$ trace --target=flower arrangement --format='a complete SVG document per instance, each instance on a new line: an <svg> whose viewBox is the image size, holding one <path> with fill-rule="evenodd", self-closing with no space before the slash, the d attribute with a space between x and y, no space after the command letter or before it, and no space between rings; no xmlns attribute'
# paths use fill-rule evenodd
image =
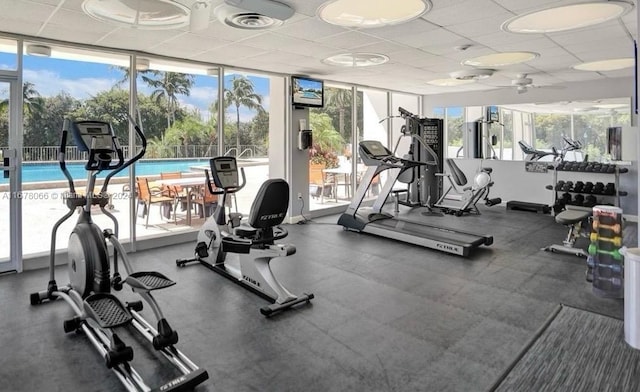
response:
<svg viewBox="0 0 640 392"><path fill-rule="evenodd" d="M315 164L323 164L325 168L335 168L339 166L339 160L337 155L335 152L321 149L318 144L314 144L312 148L309 151L310 163Z"/></svg>

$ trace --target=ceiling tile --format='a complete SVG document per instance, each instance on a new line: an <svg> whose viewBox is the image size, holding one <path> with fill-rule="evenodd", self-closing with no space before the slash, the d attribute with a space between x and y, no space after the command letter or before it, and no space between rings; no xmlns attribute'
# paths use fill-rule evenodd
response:
<svg viewBox="0 0 640 392"><path fill-rule="evenodd" d="M356 31L349 31L315 40L328 46L350 50L356 48L367 45L381 42L381 39Z"/></svg>
<svg viewBox="0 0 640 392"><path fill-rule="evenodd" d="M432 10L423 16L423 18L439 26L446 26L459 25L464 23L486 18L492 15L505 14L505 9L494 2L490 0L467 0L456 2L449 6L440 8L435 6Z"/></svg>
<svg viewBox="0 0 640 392"><path fill-rule="evenodd" d="M277 33L287 36L312 41L319 41L329 36L350 31L342 27L329 24L316 18L307 18L295 23L287 24L277 29Z"/></svg>

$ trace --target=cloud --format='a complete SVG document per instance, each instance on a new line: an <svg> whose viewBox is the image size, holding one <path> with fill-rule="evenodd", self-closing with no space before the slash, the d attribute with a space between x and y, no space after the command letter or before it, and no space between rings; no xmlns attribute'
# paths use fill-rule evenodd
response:
<svg viewBox="0 0 640 392"><path fill-rule="evenodd" d="M62 91L66 92L76 99L85 99L94 96L99 92L109 90L119 81L114 78L87 77L75 79L65 79L60 77L60 74L49 70L41 70L37 71L24 69L23 79L34 84L36 90L44 97L50 97L58 95Z"/></svg>

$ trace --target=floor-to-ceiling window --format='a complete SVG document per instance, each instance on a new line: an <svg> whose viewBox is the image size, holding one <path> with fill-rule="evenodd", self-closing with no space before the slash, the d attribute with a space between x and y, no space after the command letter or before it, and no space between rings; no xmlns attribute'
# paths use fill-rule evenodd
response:
<svg viewBox="0 0 640 392"><path fill-rule="evenodd" d="M125 148L128 142L129 88L121 83L122 77L128 72L129 56L67 47L51 47L26 41L23 65L23 137L22 160L23 238L40 238L40 241L23 241L25 256L48 251L50 244L49 237L55 219L64 215L69 210L63 200L64 192L69 189L58 163L58 155L61 133L64 119L77 120L98 120L110 122ZM121 188L122 179L115 179L111 188L112 199L109 207L120 223L119 238L129 238L129 209L128 198ZM85 186L87 173L84 169L86 154L79 153L71 137L67 141L66 158L78 192L86 192ZM69 234L77 220L72 216L58 231L56 248L66 248ZM101 227L112 227L112 222L97 209L93 209L94 220ZM54 218L44 220L43 216Z"/></svg>
<svg viewBox="0 0 640 392"><path fill-rule="evenodd" d="M0 221L0 272L5 270L2 266L3 262L10 263L9 259L11 254L10 234L11 224L9 217L11 212L10 209L11 195L9 187L9 172L5 175L4 170L0 176L0 214L3 218ZM0 158L4 157L10 147L9 143L10 127L10 108L11 86L10 81L4 78L0 78ZM0 39L0 70L9 73L17 69L17 42L13 40ZM8 267L6 269L12 269L14 268Z"/></svg>
<svg viewBox="0 0 640 392"><path fill-rule="evenodd" d="M352 130L356 128L357 124L353 124L352 115L353 96L351 87L346 86L325 84L324 89L324 107L309 109L309 125L313 132L313 145L309 152L309 171L310 191L309 210L317 210L347 203L350 199L351 180Z"/></svg>
<svg viewBox="0 0 640 392"><path fill-rule="evenodd" d="M379 141L386 146L389 140L388 127L390 120L388 110L388 93L384 91L364 88L357 89L357 108L358 130L356 143L358 143L364 140L375 140ZM373 179L366 197L373 197L377 196L387 173L382 173L381 175ZM357 147L353 151L356 156L356 186L359 185L359 181L363 176L367 169L359 158L359 151Z"/></svg>
<svg viewBox="0 0 640 392"><path fill-rule="evenodd" d="M246 177L246 186L233 197L237 203L239 211L248 216L251 205L262 183L269 178L268 145L270 126L270 106L271 96L270 81L269 76L226 69L224 75L224 133L222 150L223 155L236 157L240 167L244 170Z"/></svg>
<svg viewBox="0 0 640 392"><path fill-rule="evenodd" d="M219 140L217 126L218 69L202 65L156 58L136 57L137 106L148 142L147 152L136 168L136 186L141 194L146 194L148 188L151 195L146 207L142 202L137 205L137 236L166 235L200 226L213 207L216 198L207 193L204 184L204 170L208 169L208 158L218 155ZM175 179L181 179L182 185L173 185L169 182ZM173 203L162 201L162 197L174 198ZM122 74L123 79L127 79L129 74Z"/></svg>

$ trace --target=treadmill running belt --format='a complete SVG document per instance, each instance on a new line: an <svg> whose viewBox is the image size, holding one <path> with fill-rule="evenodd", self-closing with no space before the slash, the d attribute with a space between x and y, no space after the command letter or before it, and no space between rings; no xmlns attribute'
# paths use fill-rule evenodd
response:
<svg viewBox="0 0 640 392"><path fill-rule="evenodd" d="M392 219L384 219L369 223L368 225L384 226L385 229L411 234L419 237L428 238L437 241L446 242L465 247L477 247L486 243L486 238L481 236L477 236L458 232L450 230L437 228L400 220Z"/></svg>

